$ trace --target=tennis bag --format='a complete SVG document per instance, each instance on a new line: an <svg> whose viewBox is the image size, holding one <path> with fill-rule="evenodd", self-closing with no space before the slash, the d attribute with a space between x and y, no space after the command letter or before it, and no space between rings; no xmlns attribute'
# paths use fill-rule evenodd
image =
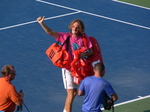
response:
<svg viewBox="0 0 150 112"><path fill-rule="evenodd" d="M88 46L87 37L86 39L86 34L84 34L84 36L82 38L84 46L85 47L79 47L78 50L74 51L75 58L74 59L71 63L71 71L72 75L74 78L74 83L79 84L81 80L82 80L86 77L89 76L94 75L93 69L94 65L98 62L104 63L103 60L101 52L100 46L97 40L93 37L89 37L90 40L92 44L92 48L94 53L93 54L93 55L86 57L82 59L80 59L80 53L88 51L87 50Z"/></svg>
<svg viewBox="0 0 150 112"><path fill-rule="evenodd" d="M90 71L89 60L86 58L80 59L80 54L86 51L88 49L85 47L82 47L78 48L78 50L74 51L74 57L75 57L73 61L71 63L71 73L74 78L74 83L79 84L80 84L80 81L84 79L86 77L90 75L89 73Z"/></svg>
<svg viewBox="0 0 150 112"><path fill-rule="evenodd" d="M67 44L69 40L69 36L68 36L64 43L61 45L60 46L59 42L54 43L46 50L46 54L54 65L61 68L68 68L70 66L69 61L69 55L67 51L65 51L67 50L63 48L63 46L67 41Z"/></svg>
<svg viewBox="0 0 150 112"><path fill-rule="evenodd" d="M91 36L89 38L92 44L92 48L94 53L92 53L94 54L88 57L88 58L90 61L89 65L90 67L90 72L88 72L92 75L94 75L93 69L94 65L98 62L100 62L104 64L103 57L102 59L101 49L99 44L96 38L95 38ZM88 49L87 45L88 47L87 40L85 37L85 36L83 36L84 47L85 45Z"/></svg>

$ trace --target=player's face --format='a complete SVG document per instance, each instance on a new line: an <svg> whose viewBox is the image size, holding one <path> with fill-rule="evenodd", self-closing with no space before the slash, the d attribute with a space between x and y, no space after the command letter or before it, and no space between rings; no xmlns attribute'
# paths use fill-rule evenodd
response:
<svg viewBox="0 0 150 112"><path fill-rule="evenodd" d="M71 31L72 35L74 36L78 36L79 32L79 25L76 21L72 26Z"/></svg>
<svg viewBox="0 0 150 112"><path fill-rule="evenodd" d="M14 69L12 67L11 72L10 74L9 72L9 77L10 81L15 79L16 73Z"/></svg>

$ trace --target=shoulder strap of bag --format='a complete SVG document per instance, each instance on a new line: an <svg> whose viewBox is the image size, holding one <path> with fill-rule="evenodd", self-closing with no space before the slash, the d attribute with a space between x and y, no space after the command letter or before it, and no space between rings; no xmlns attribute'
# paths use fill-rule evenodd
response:
<svg viewBox="0 0 150 112"><path fill-rule="evenodd" d="M66 40L66 51L69 51L69 47L70 43L69 45L70 41L70 35L69 35Z"/></svg>
<svg viewBox="0 0 150 112"><path fill-rule="evenodd" d="M64 42L59 49L59 52L61 50L65 43L66 45L67 43L66 51L70 50L69 49L69 47L70 35L68 35L68 36ZM55 44L57 45L59 42L59 41Z"/></svg>

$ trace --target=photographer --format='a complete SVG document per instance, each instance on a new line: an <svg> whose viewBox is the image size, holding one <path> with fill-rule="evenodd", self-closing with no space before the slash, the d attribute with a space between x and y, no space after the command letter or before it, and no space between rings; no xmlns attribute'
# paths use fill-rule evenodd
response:
<svg viewBox="0 0 150 112"><path fill-rule="evenodd" d="M19 93L17 92L15 87L12 85L11 81L14 80L16 73L14 67L15 66L9 65L5 65L2 69L2 77L0 79L0 111L10 112L14 112L16 105L21 106L23 102L24 93Z"/></svg>
<svg viewBox="0 0 150 112"><path fill-rule="evenodd" d="M79 96L85 95L84 104L83 102L82 108L82 112L103 112L100 109L100 104L102 104L106 93L110 96L111 96L113 101L116 101L118 98L117 94L115 92L109 82L108 82L102 78L104 76L104 72L105 68L103 64L101 63L97 63L96 65L95 63L94 72L94 76L90 76L85 78L82 82L79 88L78 93Z"/></svg>

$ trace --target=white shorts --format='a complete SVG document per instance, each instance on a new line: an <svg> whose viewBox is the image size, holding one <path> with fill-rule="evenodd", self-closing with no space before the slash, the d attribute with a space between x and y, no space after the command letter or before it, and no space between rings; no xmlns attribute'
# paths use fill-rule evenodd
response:
<svg viewBox="0 0 150 112"><path fill-rule="evenodd" d="M71 74L72 73L68 70L64 69L62 69L62 74L64 86L65 89L73 89L78 88L78 84L76 84L73 82L74 78Z"/></svg>

